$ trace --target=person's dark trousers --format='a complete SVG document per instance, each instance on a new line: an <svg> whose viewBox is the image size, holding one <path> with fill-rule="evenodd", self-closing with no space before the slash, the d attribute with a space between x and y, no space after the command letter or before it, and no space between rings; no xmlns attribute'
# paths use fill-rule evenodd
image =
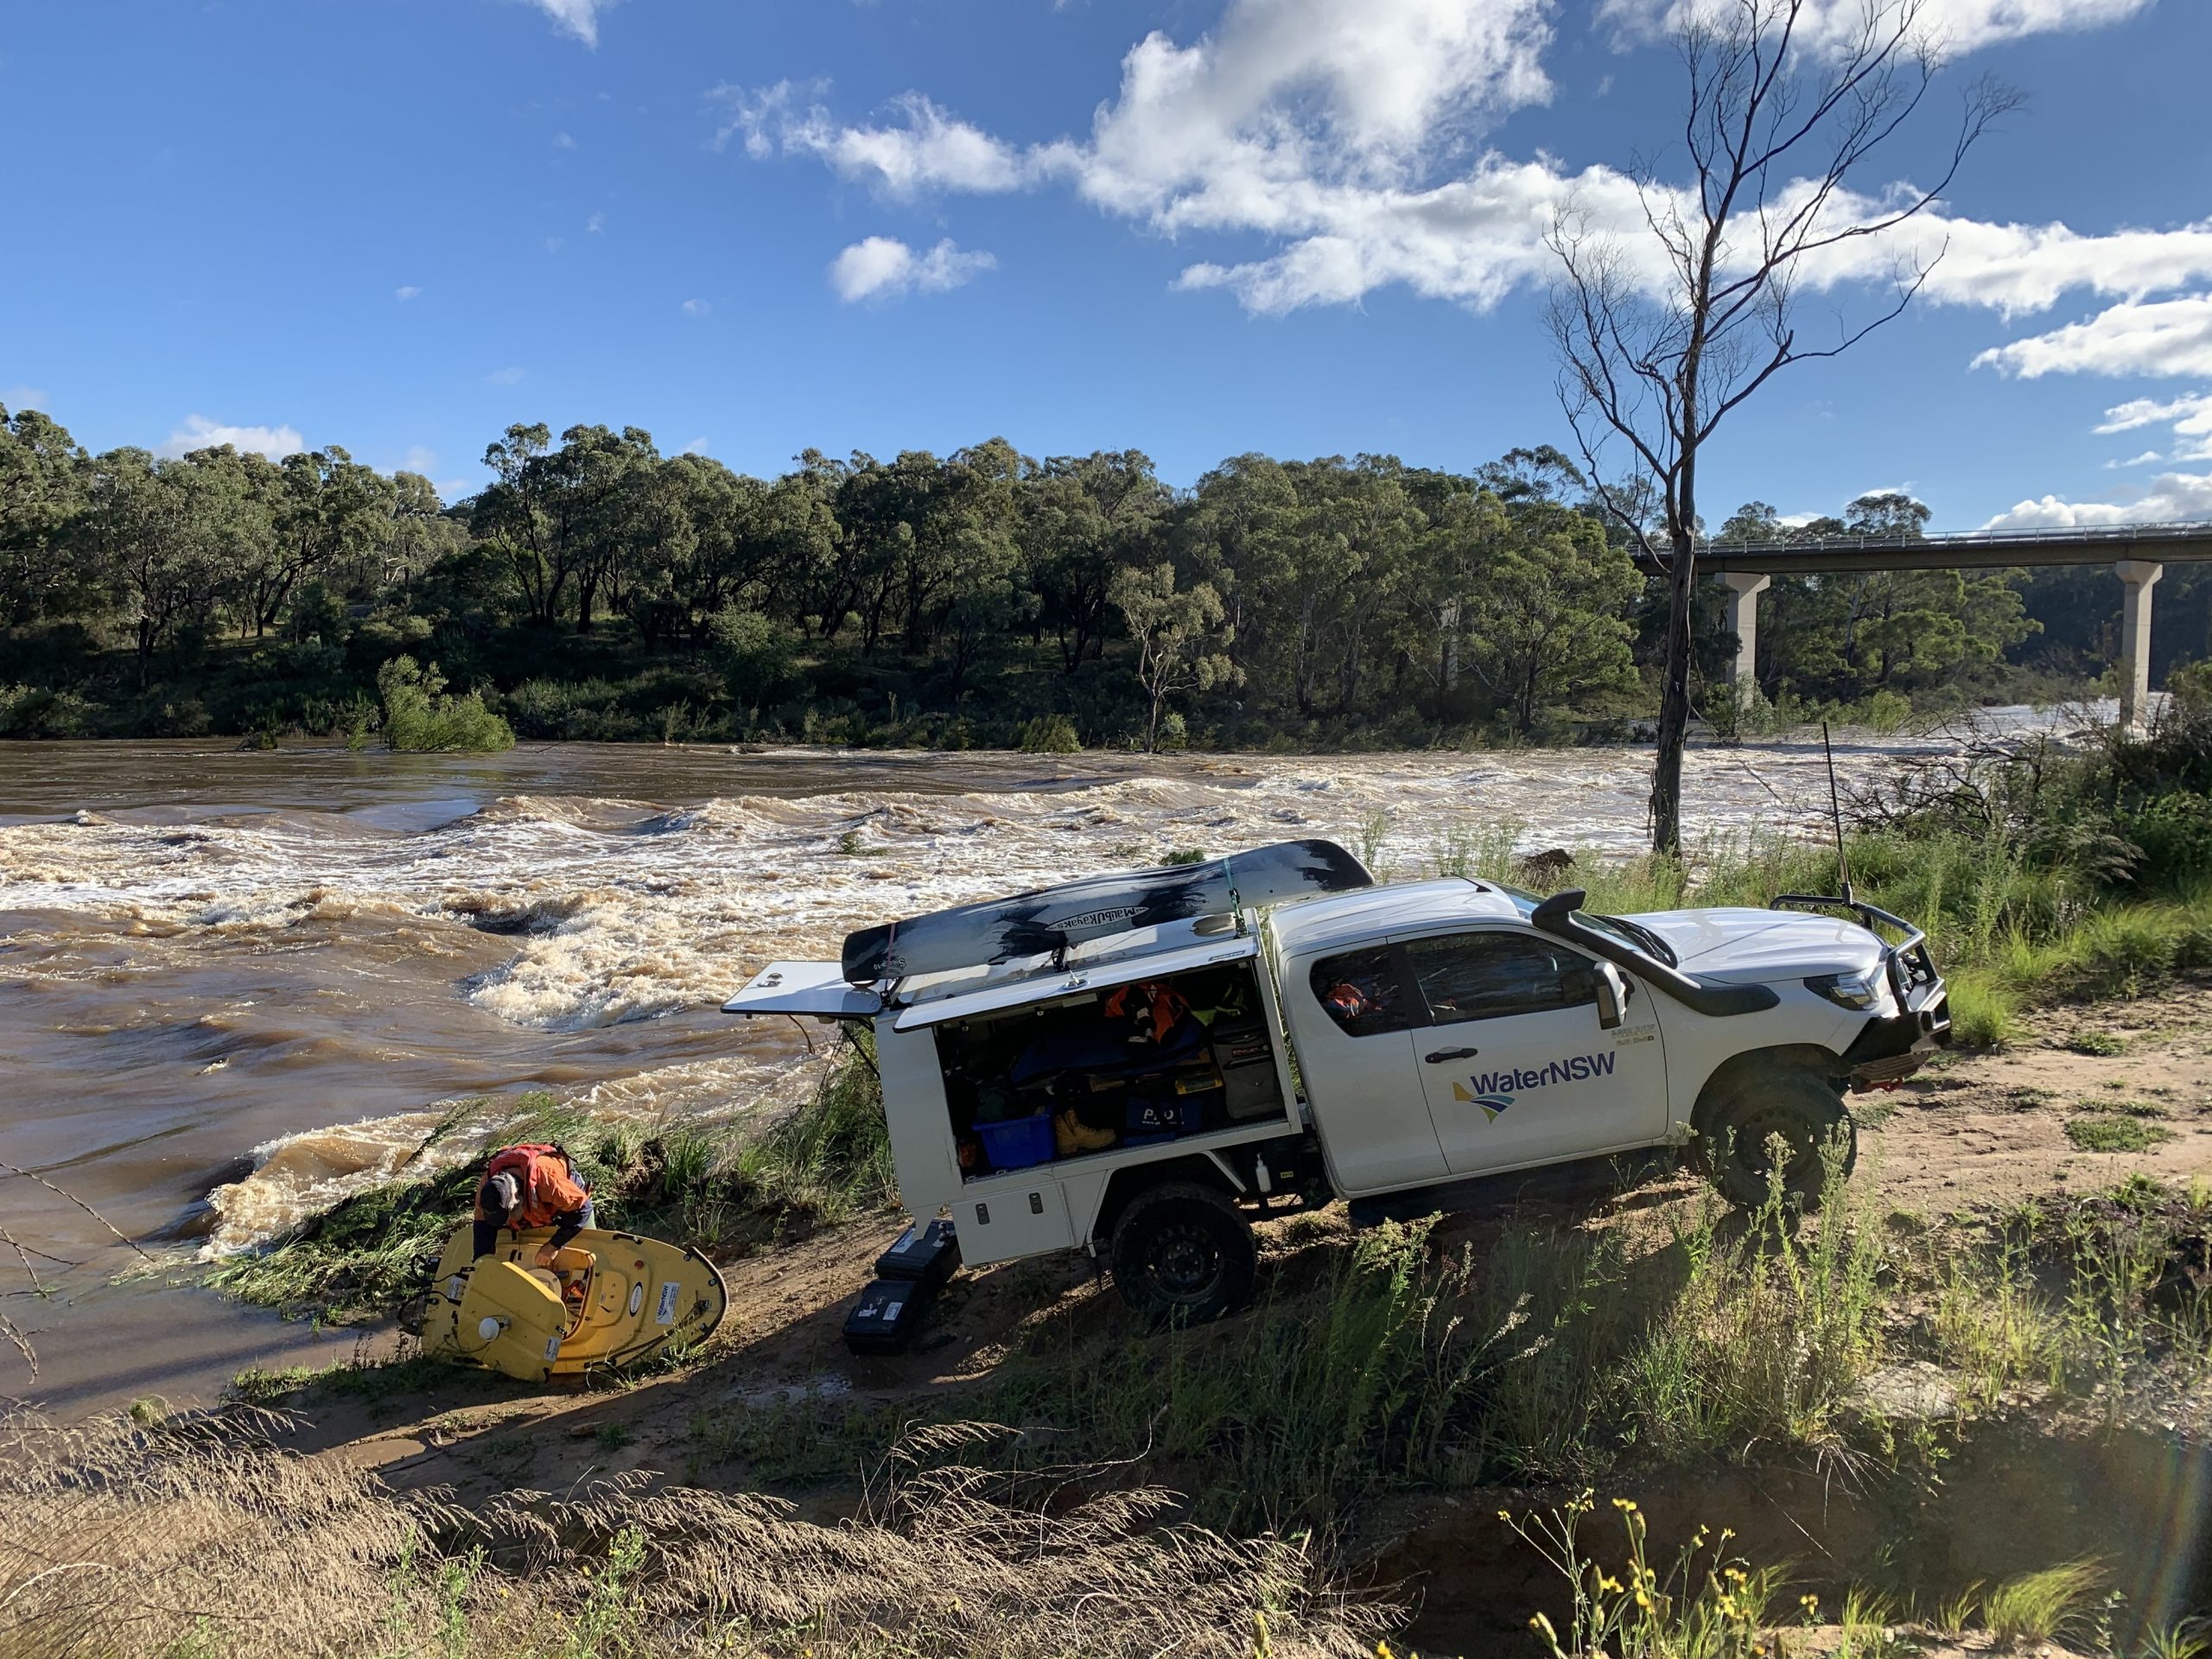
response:
<svg viewBox="0 0 2212 1659"><path fill-rule="evenodd" d="M499 1234L504 1224L495 1221L477 1220L474 1224L474 1257L480 1259L493 1253L497 1246Z"/></svg>

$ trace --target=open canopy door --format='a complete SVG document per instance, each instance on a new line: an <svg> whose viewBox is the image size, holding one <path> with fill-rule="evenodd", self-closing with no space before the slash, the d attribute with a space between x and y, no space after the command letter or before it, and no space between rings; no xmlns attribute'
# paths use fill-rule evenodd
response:
<svg viewBox="0 0 2212 1659"><path fill-rule="evenodd" d="M747 1015L765 1014L808 1015L825 1019L868 1019L881 1010L881 999L874 989L849 983L840 963L833 962L772 962L723 1006L723 1011Z"/></svg>

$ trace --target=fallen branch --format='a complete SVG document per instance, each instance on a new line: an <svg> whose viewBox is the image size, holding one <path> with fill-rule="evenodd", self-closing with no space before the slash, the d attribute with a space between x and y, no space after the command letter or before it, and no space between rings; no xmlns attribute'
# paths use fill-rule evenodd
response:
<svg viewBox="0 0 2212 1659"><path fill-rule="evenodd" d="M32 1382L38 1376L38 1361L35 1350L27 1338L14 1323L4 1316L0 1316L0 1338L3 1338L22 1355L29 1367Z"/></svg>
<svg viewBox="0 0 2212 1659"><path fill-rule="evenodd" d="M42 1296L45 1293L45 1288L28 1251L3 1225L0 1225L0 1243L3 1243L15 1251L30 1281L35 1292Z"/></svg>

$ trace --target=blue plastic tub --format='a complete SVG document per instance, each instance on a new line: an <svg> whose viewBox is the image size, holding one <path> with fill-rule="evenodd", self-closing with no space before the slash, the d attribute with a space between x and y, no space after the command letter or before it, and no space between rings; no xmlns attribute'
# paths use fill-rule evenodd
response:
<svg viewBox="0 0 2212 1659"><path fill-rule="evenodd" d="M1052 1160L1056 1154L1055 1138L1049 1113L999 1122L978 1122L975 1126L987 1157L996 1170L1009 1170L1032 1166Z"/></svg>

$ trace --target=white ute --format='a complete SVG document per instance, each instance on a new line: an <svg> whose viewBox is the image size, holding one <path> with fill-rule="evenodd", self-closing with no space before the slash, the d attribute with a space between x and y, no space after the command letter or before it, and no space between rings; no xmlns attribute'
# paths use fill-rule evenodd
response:
<svg viewBox="0 0 2212 1659"><path fill-rule="evenodd" d="M1825 1145L1854 1134L1842 1094L1909 1077L1949 1034L1946 991L1918 929L1849 898L1783 897L1772 909L1710 908L1612 918L1586 912L1575 890L1541 899L1491 881L1458 878L1376 887L1353 856L1327 842L1283 843L1200 865L1104 877L855 933L842 963L772 963L726 1006L738 1014L802 1015L872 1025L901 1199L918 1225L947 1214L969 1266L1075 1248L1107 1255L1123 1297L1152 1319L1211 1319L1249 1297L1256 1258L1248 1217L1348 1198L1365 1211L1464 1208L1500 1190L1482 1179L1653 1147L1686 1147L1731 1202L1750 1205L1767 1194L1777 1135L1787 1152L1782 1180L1805 1204L1818 1202Z"/></svg>

